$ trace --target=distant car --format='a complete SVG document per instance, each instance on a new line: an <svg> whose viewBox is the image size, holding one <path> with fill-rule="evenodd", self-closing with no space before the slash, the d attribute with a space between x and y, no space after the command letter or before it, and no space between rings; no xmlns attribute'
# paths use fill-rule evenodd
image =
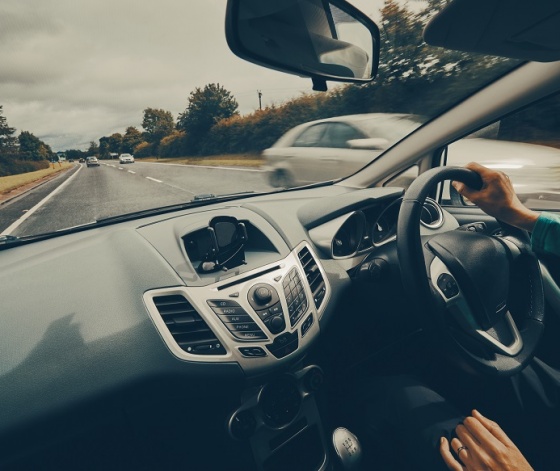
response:
<svg viewBox="0 0 560 471"><path fill-rule="evenodd" d="M73 163L74 161L74 159L70 158L72 159L68 159L69 164L70 163Z"/></svg>
<svg viewBox="0 0 560 471"><path fill-rule="evenodd" d="M124 154L120 154L119 159L120 164L133 163L134 163L134 158L131 154L127 153L122 153Z"/></svg>
<svg viewBox="0 0 560 471"><path fill-rule="evenodd" d="M86 163L87 167L98 166L100 166L100 164L97 158L98 157L91 156L93 157L87 157L86 159Z"/></svg>
<svg viewBox="0 0 560 471"><path fill-rule="evenodd" d="M271 148L262 151L266 162L262 169L267 171L269 183L275 187L287 187L337 179L351 174L361 169L376 156L421 125L425 121L422 117L404 114L373 113L336 117L305 123L288 130ZM447 165L462 166L471 161L475 161L491 168L502 170L509 175L519 195L530 194L537 188L543 188L543 181L547 190L560 191L560 150L546 146L479 137L475 135L455 142L448 146Z"/></svg>
<svg viewBox="0 0 560 471"><path fill-rule="evenodd" d="M84 158L80 158L79 161L79 163L84 163L85 161L85 159Z"/></svg>

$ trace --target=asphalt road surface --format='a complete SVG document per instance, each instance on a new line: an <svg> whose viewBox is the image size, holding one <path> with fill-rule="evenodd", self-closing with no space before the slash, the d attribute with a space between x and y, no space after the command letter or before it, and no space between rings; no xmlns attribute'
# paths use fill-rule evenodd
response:
<svg viewBox="0 0 560 471"><path fill-rule="evenodd" d="M0 233L21 236L45 233L89 223L107 217L189 201L196 195L209 194L219 195L244 191L269 191L273 189L267 182L265 174L257 169L231 169L138 162L132 164L120 165L116 162L101 162L101 166L88 168L83 164L77 164L74 169L35 189L0 206Z"/></svg>

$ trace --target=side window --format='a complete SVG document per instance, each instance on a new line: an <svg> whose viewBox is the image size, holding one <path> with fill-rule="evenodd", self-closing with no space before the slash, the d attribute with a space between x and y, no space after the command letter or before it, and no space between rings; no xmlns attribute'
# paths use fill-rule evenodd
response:
<svg viewBox="0 0 560 471"><path fill-rule="evenodd" d="M560 94L555 94L515 113L505 117L485 128L449 145L447 153L447 165L462 166L471 161L475 161L487 167L504 172L509 176L520 199L525 205L533 209L547 210L560 210ZM448 183L444 187L441 203L458 205L470 203L460 200Z"/></svg>
<svg viewBox="0 0 560 471"><path fill-rule="evenodd" d="M306 129L296 138L294 142L293 147L325 147L322 145L320 145L321 139L325 132L327 124L318 124L310 127Z"/></svg>
<svg viewBox="0 0 560 471"><path fill-rule="evenodd" d="M351 126L343 123L329 123L325 137L326 144L322 147L343 148L349 148L347 141L354 139L361 139L365 137L363 133Z"/></svg>

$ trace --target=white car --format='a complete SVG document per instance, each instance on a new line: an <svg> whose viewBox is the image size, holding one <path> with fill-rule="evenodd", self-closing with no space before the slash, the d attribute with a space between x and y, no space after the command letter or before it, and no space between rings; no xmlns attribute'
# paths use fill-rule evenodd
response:
<svg viewBox="0 0 560 471"><path fill-rule="evenodd" d="M275 187L286 187L338 179L356 172L368 164L376 157L422 124L425 119L414 115L383 113L342 116L309 122L295 127L287 132L270 148L263 151L266 163L263 169L268 172L269 183ZM510 176L519 195L524 195L560 190L560 150L552 147L487 138L500 136L496 127L488 133L475 133L448 146L447 153L447 164L462 166L474 160L488 167L501 170ZM410 171L408 180L400 178L398 182L406 186L416 176Z"/></svg>
<svg viewBox="0 0 560 471"><path fill-rule="evenodd" d="M133 163L134 163L134 158L131 154L127 153L124 153L119 156L119 160L120 164Z"/></svg>

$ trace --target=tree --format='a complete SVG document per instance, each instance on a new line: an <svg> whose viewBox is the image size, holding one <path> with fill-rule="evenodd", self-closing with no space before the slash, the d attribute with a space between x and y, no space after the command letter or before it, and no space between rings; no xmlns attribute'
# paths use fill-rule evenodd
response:
<svg viewBox="0 0 560 471"><path fill-rule="evenodd" d="M144 116L142 126L146 132L145 133L146 141L157 144L166 136L170 135L173 131L175 127L173 115L168 111L162 109L146 108L144 111Z"/></svg>
<svg viewBox="0 0 560 471"><path fill-rule="evenodd" d="M131 126L126 129L125 134L122 139L120 150L120 152L125 153L133 153L135 147L143 141L142 133L135 127Z"/></svg>
<svg viewBox="0 0 560 471"><path fill-rule="evenodd" d="M52 148L30 132L26 131L22 131L18 137L20 157L23 160L33 160L37 161L44 160L50 160L53 156Z"/></svg>
<svg viewBox="0 0 560 471"><path fill-rule="evenodd" d="M4 106L0 105L0 153L11 153L17 151L17 138L14 138L15 128L9 127L7 122L7 118L3 116L3 107Z"/></svg>
<svg viewBox="0 0 560 471"><path fill-rule="evenodd" d="M90 141L90 143L89 147L87 151L87 154L91 156L95 156L99 154L99 147L95 141Z"/></svg>
<svg viewBox="0 0 560 471"><path fill-rule="evenodd" d="M186 132L188 140L196 150L200 141L212 127L216 123L223 119L229 118L238 114L238 103L230 92L218 84L208 84L202 89L197 87L194 91L190 93L186 110L179 115L177 127L178 129Z"/></svg>
<svg viewBox="0 0 560 471"><path fill-rule="evenodd" d="M122 134L118 133L113 133L112 135L107 138L108 148L109 152L114 153L120 153L123 138Z"/></svg>

